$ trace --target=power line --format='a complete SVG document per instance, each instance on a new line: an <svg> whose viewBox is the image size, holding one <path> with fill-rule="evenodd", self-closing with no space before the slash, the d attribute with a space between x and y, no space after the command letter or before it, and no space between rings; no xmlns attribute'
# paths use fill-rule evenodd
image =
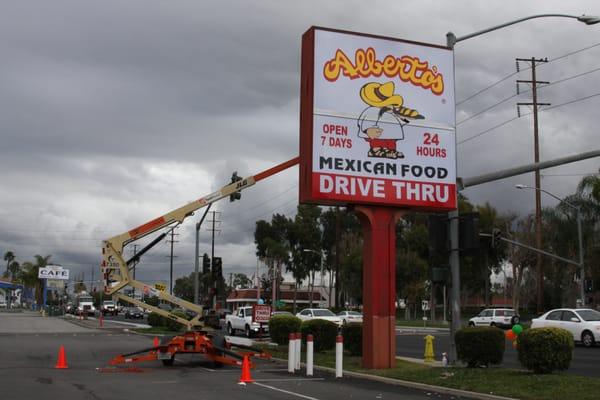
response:
<svg viewBox="0 0 600 400"><path fill-rule="evenodd" d="M540 110L541 111L546 111L567 105L572 104L592 98L599 96L600 96L600 92L595 94L591 95L573 100L563 103L559 104Z"/></svg>
<svg viewBox="0 0 600 400"><path fill-rule="evenodd" d="M459 145L474 139L490 132L515 120L520 118L518 117L514 117L499 124L476 134L458 142L457 145ZM599 96L600 96L600 92L595 94L591 95L555 105L547 108L541 109L540 112L548 111L548 110L557 108L582 101ZM527 116L533 114L532 112L520 115L523 116Z"/></svg>
<svg viewBox="0 0 600 400"><path fill-rule="evenodd" d="M506 80L517 74L519 72L514 72L502 78L496 82L482 89L470 96L456 103L456 107L471 99L488 90L496 86Z"/></svg>
<svg viewBox="0 0 600 400"><path fill-rule="evenodd" d="M520 71L514 72L504 77L488 86L484 88L464 99L456 103L456 106L460 105L488 90L507 80L521 71L525 71L532 68L531 67L527 67ZM581 52L589 50L595 47L600 46L600 43L595 43L595 44L579 49L549 60L547 64L563 59Z"/></svg>
<svg viewBox="0 0 600 400"><path fill-rule="evenodd" d="M486 112L507 101L521 94L532 92L532 88L527 90L510 96L472 115L456 123L457 126ZM600 67L594 69L559 80L552 82L538 88L538 91L554 85L568 81L574 79L596 72L600 71Z"/></svg>
<svg viewBox="0 0 600 400"><path fill-rule="evenodd" d="M460 121L456 124L457 126L488 111L505 102L519 95L519 93L512 95L482 110Z"/></svg>

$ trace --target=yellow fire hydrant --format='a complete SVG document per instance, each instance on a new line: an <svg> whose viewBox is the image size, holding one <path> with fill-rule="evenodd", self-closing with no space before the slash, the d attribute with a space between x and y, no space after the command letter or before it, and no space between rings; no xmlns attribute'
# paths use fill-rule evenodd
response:
<svg viewBox="0 0 600 400"><path fill-rule="evenodd" d="M425 362L434 362L434 356L433 341L435 337L431 335L426 335L424 338L425 342L425 346L424 359Z"/></svg>

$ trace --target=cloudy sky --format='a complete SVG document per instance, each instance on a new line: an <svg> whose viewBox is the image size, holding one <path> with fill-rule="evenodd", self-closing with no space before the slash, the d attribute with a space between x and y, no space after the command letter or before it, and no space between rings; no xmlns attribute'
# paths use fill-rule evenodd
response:
<svg viewBox="0 0 600 400"><path fill-rule="evenodd" d="M303 1L101 1L4 1L0 15L0 171L0 252L12 250L21 262L32 260L35 254L52 255L52 260L90 279L92 268L97 277L102 240L128 230L225 185L235 169L243 176L252 175L298 155L300 37L310 26L321 26L444 45L448 30L460 36L527 15L553 13L600 15L597 1ZM468 177L533 162L532 115L517 118L516 103L531 101L525 87L517 97L515 79L529 80L532 72L521 62L521 73L515 74L515 58L549 58L537 71L538 79L554 83L539 91L540 100L555 107L540 113L540 153L543 161L600 148L597 123L600 100L600 25L587 26L573 19L545 18L526 22L456 44L456 72L458 176ZM223 257L224 273L243 272L251 276L257 265L253 240L254 223L277 212L293 216L298 196L298 167L244 191L241 201L216 203L219 234L216 238L215 253ZM514 190L514 183L534 184L532 173L467 189L464 194L479 205L487 201L500 210L527 214L534 208L534 193ZM598 172L598 158L543 171L542 187L560 197L573 193L582 175ZM179 229L175 245L175 276L187 274L193 270L195 224L200 212ZM139 267L137 278L147 281L168 280L169 243L158 244ZM201 252L210 252L210 234L204 226L201 232ZM542 197L543 205L555 205L552 198Z"/></svg>

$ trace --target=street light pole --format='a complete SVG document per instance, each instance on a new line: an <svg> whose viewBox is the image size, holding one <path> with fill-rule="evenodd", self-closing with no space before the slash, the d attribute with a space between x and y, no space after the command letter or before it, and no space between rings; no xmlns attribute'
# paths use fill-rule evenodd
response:
<svg viewBox="0 0 600 400"><path fill-rule="evenodd" d="M458 238L459 234L459 216L458 209L448 214L449 220L450 253L449 262L451 269L451 277L452 281L451 294L451 308L452 316L450 328L451 341L450 348L450 360L453 364L456 360L456 349L454 341L454 334L461 327L460 310L460 272L459 249L459 242ZM578 16L562 14L539 14L521 18L498 25L466 35L458 37L452 32L446 33L446 42L449 49L454 50L455 44L462 41L493 31L531 19L549 17L554 17L573 18L588 25L592 25L600 22L600 18L595 16ZM452 72L455 74L455 67Z"/></svg>
<svg viewBox="0 0 600 400"><path fill-rule="evenodd" d="M543 192L548 195L554 198L570 207L576 211L577 224L578 236L578 245L580 276L580 296L583 307L585 305L584 280L585 275L584 270L584 264L583 243L581 223L581 212L580 207L573 204L551 193L546 190L539 188L532 187L522 184L518 184L514 186L518 189L529 189L536 190L536 192Z"/></svg>

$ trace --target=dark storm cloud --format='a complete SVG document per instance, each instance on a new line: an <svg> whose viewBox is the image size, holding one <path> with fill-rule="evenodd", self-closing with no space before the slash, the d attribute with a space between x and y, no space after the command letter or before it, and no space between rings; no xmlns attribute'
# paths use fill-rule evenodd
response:
<svg viewBox="0 0 600 400"><path fill-rule="evenodd" d="M225 185L235 169L242 176L249 176L298 155L298 140L300 37L312 24L444 45L447 30L459 36L525 15L552 12L600 14L593 1L527 3L516 1L457 2L327 1L290 2L272 1L143 1L82 3L76 0L10 2L0 15L0 90L0 249L12 249L25 261L37 254L51 254L56 261L85 272L99 261L100 240L132 228ZM515 57L555 58L596 43L599 29L561 18L530 21L456 44L456 98L460 101L515 71ZM297 203L297 167L244 191L241 201L229 204L227 199L212 207L221 213L221 234L216 238L215 251L223 256L226 271L251 271L255 266L253 235L256 219L269 220L276 211L293 217ZM532 116L526 116L458 146L459 176L467 177L532 162ZM542 159L557 158L597 147L597 98L540 113ZM465 190L465 194L478 204L487 201L499 209L527 213L534 206L526 194L512 190L514 183L532 179L530 174ZM460 141L516 117L516 101L529 101L531 95L524 93L459 125L457 135ZM552 82L597 68L600 46L539 67L539 78ZM540 97L554 105L595 94L598 73L591 74L540 90ZM515 79L529 79L528 71L523 71L458 107L458 122L507 98L515 93ZM189 273L193 267L194 222L200 218L201 210L179 229L175 275ZM148 255L139 279L164 280L169 247L163 242ZM562 197L573 191L580 177L545 177L544 187ZM598 171L597 159L546 171L546 175ZM200 236L201 253L210 250L210 236L204 227Z"/></svg>

